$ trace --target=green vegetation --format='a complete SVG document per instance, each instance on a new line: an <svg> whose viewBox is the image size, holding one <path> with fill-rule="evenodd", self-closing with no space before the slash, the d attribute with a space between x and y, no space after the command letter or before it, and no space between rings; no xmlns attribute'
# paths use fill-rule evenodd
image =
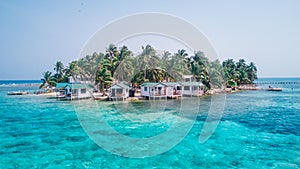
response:
<svg viewBox="0 0 300 169"><path fill-rule="evenodd" d="M245 60L243 59L241 59L237 62L235 62L231 59L227 59L229 60L224 61L222 65L225 73L225 77L227 86L239 85L244 84L252 84L255 79L257 79L257 69L253 62L252 62L248 65L247 65Z"/></svg>
<svg viewBox="0 0 300 169"><path fill-rule="evenodd" d="M119 48L112 44L108 46L108 47L105 53L94 53L76 61L72 61L66 68L61 61L57 61L53 68L55 72L52 76L52 72L48 71L43 74L43 83L40 87L53 86L60 82L67 82L69 76L84 81L89 81L100 88L98 89L103 92L105 88L111 86L114 81L127 81L132 83L136 87L142 83L147 82L172 81L182 81L182 76L190 74L194 75L195 79L202 82L207 90L214 88L220 88L225 86L230 87L243 84L252 84L257 77L257 69L252 61L248 66L244 59L241 59L237 62L231 59L226 60L222 64L217 60L211 61L206 57L204 53L200 51L196 51L193 55L189 56L184 49L180 49L176 53L172 54L168 51L164 51L162 54L158 54L156 50L152 47L150 45L142 46L142 52L134 56L127 46L123 46Z"/></svg>

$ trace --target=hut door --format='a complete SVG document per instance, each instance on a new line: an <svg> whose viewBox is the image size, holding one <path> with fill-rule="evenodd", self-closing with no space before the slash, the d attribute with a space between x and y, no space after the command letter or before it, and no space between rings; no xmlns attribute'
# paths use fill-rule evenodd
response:
<svg viewBox="0 0 300 169"><path fill-rule="evenodd" d="M161 95L161 93L162 87L158 87L158 94Z"/></svg>
<svg viewBox="0 0 300 169"><path fill-rule="evenodd" d="M115 89L112 89L112 97L115 97Z"/></svg>

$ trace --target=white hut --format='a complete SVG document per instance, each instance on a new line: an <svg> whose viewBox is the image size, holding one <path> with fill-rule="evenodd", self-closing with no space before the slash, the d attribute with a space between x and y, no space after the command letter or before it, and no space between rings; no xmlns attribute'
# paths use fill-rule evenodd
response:
<svg viewBox="0 0 300 169"><path fill-rule="evenodd" d="M109 92L109 98L112 99L125 99L129 97L129 86L123 83L117 83L119 84L115 84L110 87Z"/></svg>
<svg viewBox="0 0 300 169"><path fill-rule="evenodd" d="M204 90L203 85L201 82L181 82L182 86L182 95L187 96L199 96L203 94L204 94Z"/></svg>
<svg viewBox="0 0 300 169"><path fill-rule="evenodd" d="M65 93L66 97L68 100L79 99L85 99L90 98L94 95L92 95L93 90L93 86L86 84L77 83L71 84L70 83L65 86Z"/></svg>
<svg viewBox="0 0 300 169"><path fill-rule="evenodd" d="M63 99L66 97L65 88L68 84L69 86L69 83L57 83L55 89L56 87L56 96L59 100L60 98Z"/></svg>
<svg viewBox="0 0 300 169"><path fill-rule="evenodd" d="M195 79L193 75L183 75L182 79L183 77L183 82L191 82L195 81Z"/></svg>
<svg viewBox="0 0 300 169"><path fill-rule="evenodd" d="M141 86L141 96L147 97L151 98L150 97L156 98L154 97L166 97L166 85L164 83L158 82L149 82L147 83L143 83Z"/></svg>
<svg viewBox="0 0 300 169"><path fill-rule="evenodd" d="M182 84L178 82L162 82L166 87L166 96L169 97L173 98L174 97L182 96Z"/></svg>

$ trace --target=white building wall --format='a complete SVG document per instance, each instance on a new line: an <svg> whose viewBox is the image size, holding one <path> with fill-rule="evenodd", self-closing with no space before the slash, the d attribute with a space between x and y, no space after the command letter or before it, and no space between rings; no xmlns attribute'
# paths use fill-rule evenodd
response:
<svg viewBox="0 0 300 169"><path fill-rule="evenodd" d="M90 93L89 89L85 89L85 93L82 93L81 89L77 89L78 91L77 92L78 96L76 97L81 98L88 98L92 97L91 93Z"/></svg>
<svg viewBox="0 0 300 169"><path fill-rule="evenodd" d="M149 92L150 88L148 87L142 87L141 90L141 96L149 96ZM143 89L147 88L147 91L146 91Z"/></svg>
<svg viewBox="0 0 300 169"><path fill-rule="evenodd" d="M88 90L90 89L82 88L85 89L85 93L80 89L71 89L68 85L65 89L67 99L76 99L87 98L91 98L92 96L91 91ZM73 93L74 90L76 90L76 93Z"/></svg>
<svg viewBox="0 0 300 169"><path fill-rule="evenodd" d="M172 96L173 94L173 87L168 86L167 88L166 86L166 95L168 96Z"/></svg>
<svg viewBox="0 0 300 169"><path fill-rule="evenodd" d="M189 86L189 90L184 90L185 85L184 87L183 85L182 90L182 94L185 95L198 95L198 91L200 90L193 90L193 87L195 86Z"/></svg>

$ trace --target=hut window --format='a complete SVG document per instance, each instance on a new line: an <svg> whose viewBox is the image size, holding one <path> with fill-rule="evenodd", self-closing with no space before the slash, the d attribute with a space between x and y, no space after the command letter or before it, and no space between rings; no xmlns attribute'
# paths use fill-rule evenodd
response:
<svg viewBox="0 0 300 169"><path fill-rule="evenodd" d="M77 89L72 89L72 94L77 94Z"/></svg>
<svg viewBox="0 0 300 169"><path fill-rule="evenodd" d="M147 91L147 87L144 87L144 91Z"/></svg>
<svg viewBox="0 0 300 169"><path fill-rule="evenodd" d="M191 81L190 78L185 78L185 82L190 82Z"/></svg>
<svg viewBox="0 0 300 169"><path fill-rule="evenodd" d="M81 89L81 93L84 94L86 93L86 89Z"/></svg>
<svg viewBox="0 0 300 169"><path fill-rule="evenodd" d="M184 90L190 90L190 86L184 86Z"/></svg>
<svg viewBox="0 0 300 169"><path fill-rule="evenodd" d="M116 93L118 94L122 94L123 93L123 89L116 89Z"/></svg>

